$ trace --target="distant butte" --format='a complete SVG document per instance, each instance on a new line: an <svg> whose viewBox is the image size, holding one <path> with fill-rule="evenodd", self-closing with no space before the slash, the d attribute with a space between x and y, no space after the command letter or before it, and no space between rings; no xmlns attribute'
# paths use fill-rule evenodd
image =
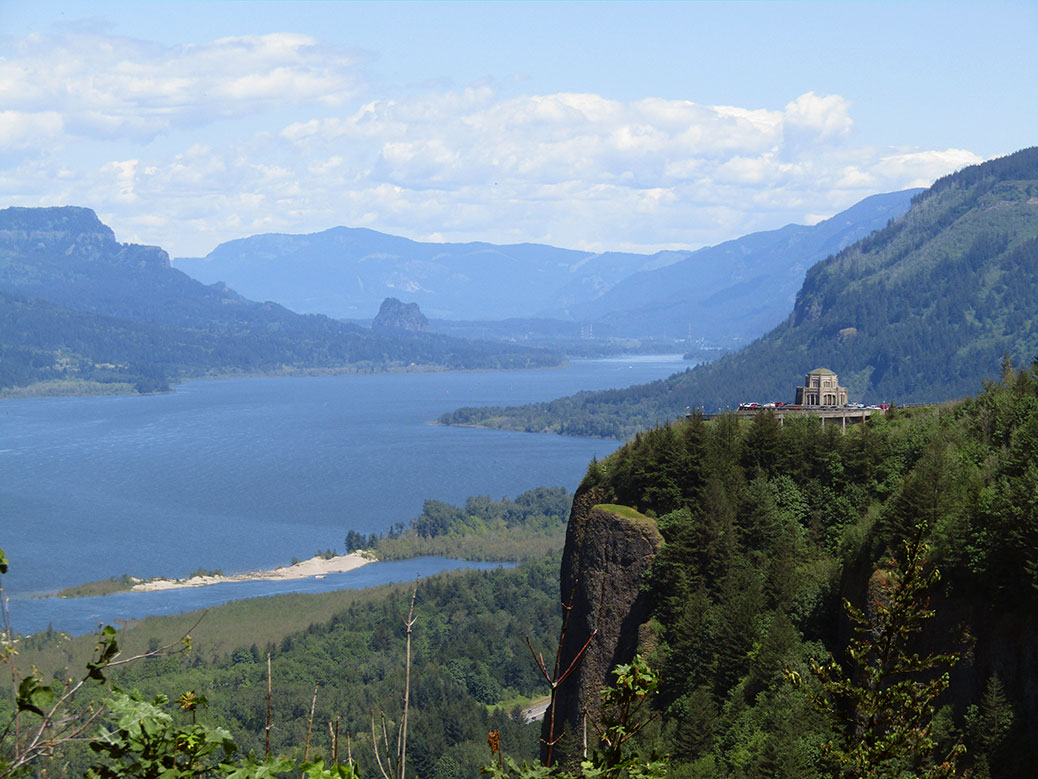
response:
<svg viewBox="0 0 1038 779"><path fill-rule="evenodd" d="M430 329L428 320L422 313L417 303L405 304L393 297L388 297L383 300L379 311L372 323L372 330L382 330L391 329L415 332L426 332Z"/></svg>

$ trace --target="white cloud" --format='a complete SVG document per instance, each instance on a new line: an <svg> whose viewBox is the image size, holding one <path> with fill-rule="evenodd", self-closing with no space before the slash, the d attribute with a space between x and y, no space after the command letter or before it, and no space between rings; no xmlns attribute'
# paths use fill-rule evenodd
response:
<svg viewBox="0 0 1038 779"><path fill-rule="evenodd" d="M850 105L848 101L838 95L822 96L817 95L812 91L802 95L787 105L784 114L783 124L787 133L791 130L801 133L812 134L817 138L825 140L843 137L849 134L852 124L849 114Z"/></svg>
<svg viewBox="0 0 1038 779"><path fill-rule="evenodd" d="M101 167L101 175L111 178L114 189L114 199L124 203L133 203L138 199L135 192L136 172L139 161L133 158L132 160L110 162Z"/></svg>
<svg viewBox="0 0 1038 779"><path fill-rule="evenodd" d="M968 151L855 146L851 103L840 95L801 94L778 110L656 98L622 101L594 94L499 95L487 86L376 91L361 78L357 56L305 35L282 34L228 38L177 47L91 33L9 39L0 66L0 189L20 205L85 204L110 217L122 241L139 236L180 256L205 253L224 240L263 231L310 232L345 223L414 237L441 235L450 240L539 241L577 248L644 250L697 246L792 222L816 221L876 192L921 185L979 159Z"/></svg>
<svg viewBox="0 0 1038 779"><path fill-rule="evenodd" d="M7 147L17 147L22 148L40 144L45 139L58 137L63 129L62 115L54 111L25 112L17 111L0 111L0 145Z"/></svg>
<svg viewBox="0 0 1038 779"><path fill-rule="evenodd" d="M902 180L907 181L906 187L926 187L937 178L953 170L979 163L982 159L969 151L961 149L948 149L890 154L881 158L875 165L875 174L889 180Z"/></svg>
<svg viewBox="0 0 1038 779"><path fill-rule="evenodd" d="M119 138L145 141L178 127L203 125L215 119L244 116L292 105L340 106L358 93L356 58L342 50L323 45L308 36L280 34L226 38L204 44L173 46L88 33L59 36L30 35L13 41L13 55L0 60L0 102L5 108L30 112L44 110L58 114L71 134L93 138Z"/></svg>

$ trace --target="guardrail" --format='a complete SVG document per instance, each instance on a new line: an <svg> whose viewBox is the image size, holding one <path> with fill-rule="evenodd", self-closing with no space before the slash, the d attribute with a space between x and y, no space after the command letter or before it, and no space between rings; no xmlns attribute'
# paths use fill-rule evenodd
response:
<svg viewBox="0 0 1038 779"><path fill-rule="evenodd" d="M827 407L812 407L804 406L786 405L751 408L741 407L733 413L739 418L751 418L760 413L769 412L773 413L782 426L787 416L813 416L820 419L821 424L839 424L842 431L846 431L847 425L860 424L871 415L884 413L886 409L878 408ZM707 419L720 416L720 414L703 415Z"/></svg>

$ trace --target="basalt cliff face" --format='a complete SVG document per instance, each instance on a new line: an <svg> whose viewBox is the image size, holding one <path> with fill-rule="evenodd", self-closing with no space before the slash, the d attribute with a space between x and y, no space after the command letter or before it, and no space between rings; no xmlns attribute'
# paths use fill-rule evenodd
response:
<svg viewBox="0 0 1038 779"><path fill-rule="evenodd" d="M102 223L91 209L78 207L27 208L11 207L0 210L0 260L5 273L26 275L22 264L27 257L32 266L32 275L38 277L40 282L52 281L51 276L56 275L60 278L76 271L75 264L87 262L126 267L152 267L167 271L171 268L169 255L159 247L118 243L110 227Z"/></svg>
<svg viewBox="0 0 1038 779"><path fill-rule="evenodd" d="M938 586L926 597L926 605L935 615L918 634L911 636L907 647L921 657L953 651L958 659L950 668L948 690L939 698L940 705L947 705L960 716L983 700L990 680L996 678L1008 693L1017 733L1033 733L1038 724L1038 617L1025 592L1005 592L995 599L965 589L960 583L957 587ZM863 605L870 618L875 618L876 604L885 601L882 584L889 574L889 568L883 563L860 558L845 567L840 584L840 599ZM833 635L825 637L838 657L843 657L853 635L853 626L842 613Z"/></svg>
<svg viewBox="0 0 1038 779"><path fill-rule="evenodd" d="M587 643L587 650L558 692L554 711L547 711L541 736L546 743L562 737L553 747L552 762L573 765L579 762L583 749L584 711L592 723L600 718L600 691L611 683L610 672L616 664L629 662L638 651L643 651L653 642L648 628L649 606L641 587L642 577L662 544L662 538L654 520L626 507L603 504L607 492L600 487L582 487L575 495L561 568L561 595L564 604L571 604L560 656L560 673L567 669Z"/></svg>

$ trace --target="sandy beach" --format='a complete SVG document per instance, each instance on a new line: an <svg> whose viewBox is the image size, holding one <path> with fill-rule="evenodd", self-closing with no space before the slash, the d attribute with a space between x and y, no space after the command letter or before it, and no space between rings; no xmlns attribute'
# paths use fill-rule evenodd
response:
<svg viewBox="0 0 1038 779"><path fill-rule="evenodd" d="M326 559L319 555L293 565L280 567L272 570L249 572L224 576L198 576L185 579L156 579L142 582L134 585L131 591L153 591L205 586L227 582L300 579L353 570L374 561L358 552Z"/></svg>

